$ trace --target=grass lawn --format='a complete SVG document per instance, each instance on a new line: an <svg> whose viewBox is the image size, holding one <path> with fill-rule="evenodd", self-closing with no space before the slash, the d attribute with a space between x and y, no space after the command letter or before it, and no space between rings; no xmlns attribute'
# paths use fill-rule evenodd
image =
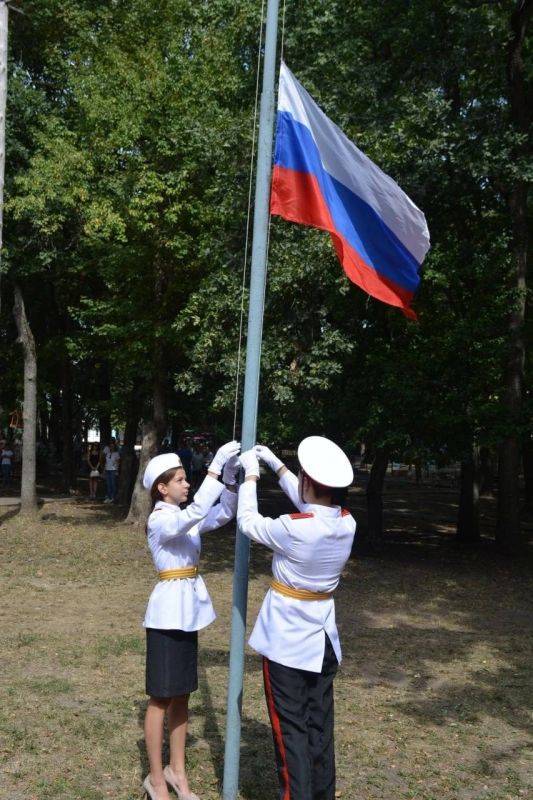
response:
<svg viewBox="0 0 533 800"><path fill-rule="evenodd" d="M449 541L456 494L442 490L399 488L387 495L389 542L378 557L351 560L337 595L337 615L345 657L336 682L336 742L339 797L345 800L516 800L533 796L532 729L532 658L533 599L531 565L527 560L499 561L487 539L477 553L458 553ZM10 509L0 517L1 586L0 750L1 754L0 797L9 800L138 800L147 765L142 732L144 709L144 632L140 624L155 577L142 532L123 525L117 509L80 500L43 506L38 521L27 524ZM193 695L188 754L190 784L203 800L218 799L222 772L234 530L230 527L206 536L201 568L218 613L217 622L200 633L200 689ZM247 650L241 762L241 798L248 800L275 800L277 795L270 730L263 695L259 657ZM252 548L249 621L254 620L269 580L269 554L256 545ZM275 490L266 490L261 506L274 515L287 508ZM353 492L355 516L363 521L361 492ZM490 534L490 508L487 504L485 526Z"/></svg>

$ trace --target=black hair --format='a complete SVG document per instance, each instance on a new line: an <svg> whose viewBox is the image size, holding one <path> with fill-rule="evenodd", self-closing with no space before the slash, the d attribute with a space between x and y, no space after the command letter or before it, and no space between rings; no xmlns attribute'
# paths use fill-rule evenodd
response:
<svg viewBox="0 0 533 800"><path fill-rule="evenodd" d="M344 508L346 504L347 500L348 491L348 487L343 487L341 488L333 488L331 496L332 500L332 504L340 506Z"/></svg>

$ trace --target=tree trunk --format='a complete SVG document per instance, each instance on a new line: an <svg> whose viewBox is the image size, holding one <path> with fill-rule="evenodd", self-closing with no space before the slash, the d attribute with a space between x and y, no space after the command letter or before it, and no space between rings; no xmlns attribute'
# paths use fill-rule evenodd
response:
<svg viewBox="0 0 533 800"><path fill-rule="evenodd" d="M66 493L70 493L71 488L76 488L76 481L74 473L73 444L72 390L72 375L71 366L68 354L65 350L62 356L61 371L62 423L62 478L63 488Z"/></svg>
<svg viewBox="0 0 533 800"><path fill-rule="evenodd" d="M49 432L50 460L53 467L55 469L59 460L61 451L61 402L60 395L56 393L51 396L51 409L49 425Z"/></svg>
<svg viewBox="0 0 533 800"><path fill-rule="evenodd" d="M36 436L37 414L37 364L35 342L26 315L24 303L19 287L15 286L14 314L18 332L18 342L22 345L24 353L24 392L23 415L22 463L21 486L21 514L34 515L37 511L36 478Z"/></svg>
<svg viewBox="0 0 533 800"><path fill-rule="evenodd" d="M99 439L101 447L109 445L111 438L112 431L110 415L104 414L99 416Z"/></svg>
<svg viewBox="0 0 533 800"><path fill-rule="evenodd" d="M366 550L374 551L380 546L383 536L383 504L382 497L383 487L389 459L389 455L387 450L383 448L378 448L375 455L372 466L366 492L367 508L367 531L366 536L363 536L363 546Z"/></svg>
<svg viewBox="0 0 533 800"><path fill-rule="evenodd" d="M182 425L178 419L174 418L172 422L171 445L171 451L176 453L179 448L179 444L180 438L182 434Z"/></svg>
<svg viewBox="0 0 533 800"><path fill-rule="evenodd" d="M143 488L142 480L145 468L150 458L158 454L161 442L166 432L167 423L166 418L167 407L166 400L166 377L161 337L160 333L163 322L159 320L154 329L152 368L153 381L152 386L153 409L152 420L144 424L142 430L142 445L137 476L126 521L132 524L143 524L146 520L150 509L151 503L149 492ZM154 305L160 311L163 307L164 281L164 270L157 254L154 263Z"/></svg>
<svg viewBox="0 0 533 800"><path fill-rule="evenodd" d="M153 422L157 437L157 446L159 448L164 437L167 432L167 421L166 417L167 409L165 379L165 375L162 358L162 351L158 344L155 356L155 368L153 388Z"/></svg>
<svg viewBox="0 0 533 800"><path fill-rule="evenodd" d="M479 491L481 495L494 495L495 475L493 455L487 447L480 447L480 473L479 477L480 485Z"/></svg>
<svg viewBox="0 0 533 800"><path fill-rule="evenodd" d="M108 363L104 361L98 364L98 380L99 402L99 408L98 423L100 439L100 443L102 447L108 445L111 439L112 430L110 412L111 395L109 369Z"/></svg>
<svg viewBox="0 0 533 800"><path fill-rule="evenodd" d="M523 443L523 466L525 490L525 510L529 512L533 511L533 436L527 435Z"/></svg>
<svg viewBox="0 0 533 800"><path fill-rule="evenodd" d="M146 520L149 513L151 502L149 492L144 489L142 480L147 463L151 458L157 454L157 449L158 443L156 429L152 420L142 425L142 447L140 455L137 476L131 500L130 507L126 522L132 524L143 524Z"/></svg>
<svg viewBox="0 0 533 800"><path fill-rule="evenodd" d="M48 443L49 437L49 430L50 424L47 400L46 395L42 395L41 401L38 405L39 429L39 434L40 438L43 443Z"/></svg>
<svg viewBox="0 0 533 800"><path fill-rule="evenodd" d="M8 71L8 2L2 2L0 8L0 256L3 248L3 227L4 193L5 157L5 131ZM2 270L0 267L0 279L1 281ZM1 303L1 292L0 294L0 305Z"/></svg>
<svg viewBox="0 0 533 800"><path fill-rule="evenodd" d="M139 414L136 410L132 410L127 418L121 455L118 491L118 504L125 506L129 504L131 499L137 472L136 468L137 464L135 449L139 419Z"/></svg>
<svg viewBox="0 0 533 800"><path fill-rule="evenodd" d="M462 543L471 543L478 542L480 538L479 517L479 461L478 448L474 447L469 456L461 462L460 487L460 494L457 527L457 540Z"/></svg>
<svg viewBox="0 0 533 800"><path fill-rule="evenodd" d="M518 430L522 411L525 352L524 328L527 281L528 224L527 215L527 183L518 178L509 191L509 205L515 265L510 287L516 297L509 319L509 352L505 378L504 402L507 413L508 432L499 449L498 517L496 531L496 540L500 550L512 554L520 552L524 545L520 521L519 475L521 452ZM533 0L519 0L511 17L511 37L508 53L508 89L511 117L516 129L524 134L523 143L516 150L517 159L527 157L528 150L527 138L531 121L531 110L528 103L525 69L522 57L523 47L533 7Z"/></svg>
<svg viewBox="0 0 533 800"><path fill-rule="evenodd" d="M155 364L153 388L153 416L152 421L143 425L142 438L142 447L139 462L138 472L132 497L128 516L126 521L133 524L143 523L146 519L150 508L150 500L149 493L142 487L142 477L148 460L158 454L163 436L166 432L166 398L164 374L161 350L157 342L154 360Z"/></svg>
<svg viewBox="0 0 533 800"><path fill-rule="evenodd" d="M48 409L48 398L44 393L38 401L38 435L37 446L37 474L43 477L47 477L49 473L50 465L49 434L50 428L50 417Z"/></svg>
<svg viewBox="0 0 533 800"><path fill-rule="evenodd" d="M161 254L157 251L154 261L154 303L159 312L159 318L154 328L153 351L153 383L152 387L153 395L153 420L158 441L158 449L167 431L167 418L166 373L163 355L162 332L167 325L161 314L164 307L165 275Z"/></svg>

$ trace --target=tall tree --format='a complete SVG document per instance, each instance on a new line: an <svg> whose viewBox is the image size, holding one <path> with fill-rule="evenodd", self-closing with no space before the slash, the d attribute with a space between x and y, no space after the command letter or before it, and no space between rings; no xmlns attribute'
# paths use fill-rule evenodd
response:
<svg viewBox="0 0 533 800"><path fill-rule="evenodd" d="M523 546L520 523L520 502L519 479L522 444L520 428L522 422L525 355L525 320L527 281L528 239L528 192L532 177L524 170L531 169L531 149L530 140L533 99L533 86L531 76L524 62L524 50L533 7L533 0L518 0L510 17L511 36L508 46L507 73L508 89L507 94L514 145L511 153L516 169L504 186L508 201L512 229L513 263L508 277L512 300L509 318L508 351L505 374L504 407L507 417L507 430L500 447L498 493L498 516L496 537L500 547L507 552L517 553Z"/></svg>
<svg viewBox="0 0 533 800"><path fill-rule="evenodd" d="M37 412L37 364L35 342L26 314L24 302L20 288L16 286L15 291L14 314L19 336L18 340L22 346L24 353L24 388L21 491L21 513L25 515L34 515L37 510L36 479L36 434Z"/></svg>

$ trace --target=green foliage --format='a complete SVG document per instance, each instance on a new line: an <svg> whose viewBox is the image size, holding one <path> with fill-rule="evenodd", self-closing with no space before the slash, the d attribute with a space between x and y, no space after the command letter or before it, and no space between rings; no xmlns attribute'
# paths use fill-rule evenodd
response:
<svg viewBox="0 0 533 800"><path fill-rule="evenodd" d="M364 439L402 453L422 450L450 459L467 453L473 438L492 446L510 423L502 416L501 391L506 318L513 301L505 287L512 259L508 210L504 191L525 167L512 157L520 135L511 127L506 96L506 50L512 6L468 8L456 3L352 3L348 10L343 3L310 3L289 5L284 58L325 110L382 168L389 172L427 213L433 244L422 270L422 287L416 306L421 320L416 325L365 297L342 277L327 236L273 220L263 348L260 426L262 436L296 438L308 430L326 431L348 440ZM192 297L179 323L182 332L209 313L209 332L195 329L185 387L199 395L208 385L219 407L231 405L231 347L224 341L222 358L212 337L214 305L219 306L219 320L226 320L231 312L217 288L219 277L212 274Z"/></svg>
<svg viewBox="0 0 533 800"><path fill-rule="evenodd" d="M170 0L151 6L143 1L43 0L28 5L26 18L12 18L5 261L10 279L22 280L38 343L42 380L49 394L59 382L60 353L68 353L83 413L94 416L102 407L98 374L104 362L111 372L111 411L123 421L133 391L146 414L161 357L171 409L186 426L211 426L223 436L231 435L237 366L242 274L260 5L250 2ZM276 442L319 430L351 443L362 439L400 453L431 453L442 459L462 457L474 440L492 446L513 423L502 414L502 378L506 347L506 317L515 300L506 289L512 258L508 189L531 173L521 134L510 122L506 61L514 3L412 2L311 2L287 4L284 59L329 116L414 199L427 215L433 245L423 267L416 324L369 298L344 278L327 235L272 219L265 316L259 424L261 437ZM10 334L0 340L0 360L6 364ZM531 79L531 50L526 45L526 73Z"/></svg>

